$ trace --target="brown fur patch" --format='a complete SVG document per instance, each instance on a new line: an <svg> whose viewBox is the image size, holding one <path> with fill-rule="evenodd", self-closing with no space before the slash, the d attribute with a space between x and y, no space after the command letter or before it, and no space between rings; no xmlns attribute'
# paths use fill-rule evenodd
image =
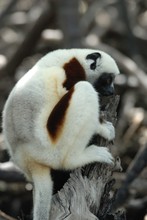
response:
<svg viewBox="0 0 147 220"><path fill-rule="evenodd" d="M80 81L84 81L86 80L86 76L84 68L82 66L76 58L72 58L69 62L64 65L63 67L65 71L66 75L67 78L63 84L64 87L68 90L72 88L76 83Z"/></svg>
<svg viewBox="0 0 147 220"><path fill-rule="evenodd" d="M74 91L74 88L72 88L68 93L64 95L61 99L56 105L50 115L47 122L47 129L51 138L53 142L57 142L56 141L61 133L62 132L65 119L66 114L71 98Z"/></svg>

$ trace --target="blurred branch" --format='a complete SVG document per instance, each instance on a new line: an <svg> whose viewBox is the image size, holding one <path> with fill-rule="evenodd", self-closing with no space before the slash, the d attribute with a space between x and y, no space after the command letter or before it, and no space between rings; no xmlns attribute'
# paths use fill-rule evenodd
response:
<svg viewBox="0 0 147 220"><path fill-rule="evenodd" d="M17 219L10 217L12 216L9 216L0 210L0 220L15 220Z"/></svg>
<svg viewBox="0 0 147 220"><path fill-rule="evenodd" d="M6 7L2 12L0 15L0 28L3 26L4 20L9 13L12 9L13 8L14 8L16 4L18 1L19 0L11 0Z"/></svg>
<svg viewBox="0 0 147 220"><path fill-rule="evenodd" d="M81 47L81 34L80 23L79 4L80 1L78 0L53 0L52 3L55 9L56 7L57 11L57 19L61 29L63 32L64 36L63 47L68 48L74 48Z"/></svg>
<svg viewBox="0 0 147 220"><path fill-rule="evenodd" d="M52 19L53 13L53 11L48 7L47 9L43 11L41 15L36 22L33 27L26 36L24 40L21 44L8 62L6 66L1 70L0 71L0 76L4 76L8 75L13 78L16 68L19 66L23 59L31 53L38 41L40 37L41 32L48 26Z"/></svg>
<svg viewBox="0 0 147 220"><path fill-rule="evenodd" d="M136 156L130 165L126 173L126 177L121 187L118 191L114 205L114 209L115 209L123 205L128 198L129 196L129 187L134 180L142 171L147 165L147 145L141 148L140 149Z"/></svg>
<svg viewBox="0 0 147 220"><path fill-rule="evenodd" d="M129 49L128 52L129 50L130 55L134 60L136 62L139 64L138 60L138 56L137 55L139 54L138 49L134 35L132 29L131 20L132 18L129 12L128 3L127 4L126 0L118 0L118 4L119 14L121 15L123 22L123 26L124 24L126 31L125 29L127 36L128 40L127 45Z"/></svg>
<svg viewBox="0 0 147 220"><path fill-rule="evenodd" d="M134 92L131 88L131 90L126 90L128 91L124 94L123 95L122 100L121 98L122 107L120 111L121 116L119 121L117 125L118 129L117 135L117 139L118 143L124 146L126 143L126 142L125 138L123 143L122 142L120 141L123 136L124 132L124 130L126 130L128 123L128 119L134 110L134 107L136 102L136 98L134 94ZM122 147L122 149L126 149L124 148Z"/></svg>
<svg viewBox="0 0 147 220"><path fill-rule="evenodd" d="M80 22L81 30L83 36L89 33L90 28L95 19L96 14L98 14L108 6L112 5L112 4L116 3L116 0L112 0L106 1L108 0L99 1L95 0L88 8L88 9L81 18Z"/></svg>
<svg viewBox="0 0 147 220"><path fill-rule="evenodd" d="M0 181L13 182L26 182L26 180L24 176L16 166L11 162L6 162L4 163L0 163Z"/></svg>

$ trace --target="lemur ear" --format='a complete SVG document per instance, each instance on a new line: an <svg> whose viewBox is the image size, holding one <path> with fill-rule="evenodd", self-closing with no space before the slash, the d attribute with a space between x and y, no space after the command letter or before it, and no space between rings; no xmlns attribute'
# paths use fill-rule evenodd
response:
<svg viewBox="0 0 147 220"><path fill-rule="evenodd" d="M86 59L90 60L88 59L95 61L93 62L92 63L90 66L91 69L94 70L96 69L97 59L100 58L101 58L101 54L99 52L96 52L89 54L86 56Z"/></svg>

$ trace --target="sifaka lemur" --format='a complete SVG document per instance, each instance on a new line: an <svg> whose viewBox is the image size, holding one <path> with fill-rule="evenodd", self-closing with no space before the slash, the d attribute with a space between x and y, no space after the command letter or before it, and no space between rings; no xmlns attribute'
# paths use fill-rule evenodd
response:
<svg viewBox="0 0 147 220"><path fill-rule="evenodd" d="M51 170L56 169L71 170L85 165L94 162L108 163L109 164L113 163L113 158L107 147L99 147L93 144L88 146L89 141L94 134L98 134L109 140L113 140L115 136L115 130L111 122L106 121L102 123L100 120L100 113L99 94L106 96L113 95L114 91L113 82L116 75L119 74L119 70L113 58L106 53L101 51L88 49L61 49L49 53L42 58L19 80L10 94L6 102L3 113L3 130L5 142L12 159L19 168L23 171L27 178L33 182L34 186L34 203L33 220L49 220L49 214L53 187L53 183L51 177Z"/></svg>

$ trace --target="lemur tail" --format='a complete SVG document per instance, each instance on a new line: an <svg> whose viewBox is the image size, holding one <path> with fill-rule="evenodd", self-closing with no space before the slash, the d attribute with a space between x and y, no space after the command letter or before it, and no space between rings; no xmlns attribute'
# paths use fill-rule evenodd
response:
<svg viewBox="0 0 147 220"><path fill-rule="evenodd" d="M51 203L52 191L52 181L51 177L50 168L46 166L44 166L37 164L37 166L33 167L32 174L32 178L34 185L34 197L33 195L34 203L33 216L33 220L49 220L49 215Z"/></svg>

